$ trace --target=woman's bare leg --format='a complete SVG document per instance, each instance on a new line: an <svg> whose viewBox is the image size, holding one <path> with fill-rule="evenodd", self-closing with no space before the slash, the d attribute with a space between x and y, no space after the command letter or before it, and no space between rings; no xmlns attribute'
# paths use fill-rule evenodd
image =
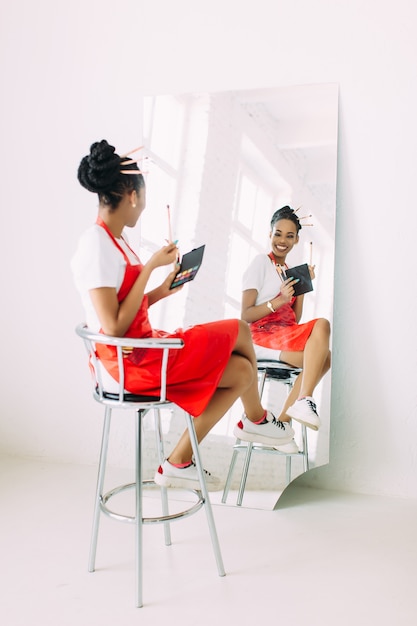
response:
<svg viewBox="0 0 417 626"><path fill-rule="evenodd" d="M281 421L285 422L291 420L291 418L285 414L289 407L293 405L296 400L306 394L302 394L300 391L302 383L303 371L297 377L297 378L282 408L281 413L278 418ZM326 361L321 373L319 380L321 380L330 368L330 351L329 353L329 357Z"/></svg>
<svg viewBox="0 0 417 626"><path fill-rule="evenodd" d="M200 442L228 410L239 396L244 384L248 385L249 381L252 377L252 370L250 364L244 357L232 354L223 376L222 379L226 376L226 381L229 377L232 379L236 376L234 384L231 382L230 386L224 387L219 386L216 390L205 410L202 414L194 419L194 425L198 442ZM187 463L192 457L192 448L188 431L185 431L168 458L171 463Z"/></svg>
<svg viewBox="0 0 417 626"><path fill-rule="evenodd" d="M330 325L328 321L324 319L318 319L310 336L303 352L291 352L283 351L280 355L280 359L285 362L296 367L300 367L304 369L299 375L282 409L282 413L279 419L286 422L289 418L285 416L285 412L298 398L306 396L312 396L317 385L330 368L331 362L331 354L329 349L330 329Z"/></svg>
<svg viewBox="0 0 417 626"><path fill-rule="evenodd" d="M287 422L291 421L291 418L288 416L286 414L287 409L297 400L300 394L300 390L302 379L302 371L297 377L291 389L281 410L281 413L278 418L280 421Z"/></svg>
<svg viewBox="0 0 417 626"><path fill-rule="evenodd" d="M244 322L239 321L239 331L233 352L220 380L219 385L204 412L194 420L197 439L199 443L235 402L237 398L241 397L244 408L249 419L256 421L261 419L264 413L259 397L257 378L256 358L248 325ZM169 457L170 463L185 463L192 458L192 449L188 431L185 431Z"/></svg>
<svg viewBox="0 0 417 626"><path fill-rule="evenodd" d="M245 357L250 362L252 373L251 381L249 385L240 395L245 413L249 420L254 422L260 420L264 414L265 410L262 405L259 395L257 362L249 327L246 322L240 322L241 325L240 330L234 351Z"/></svg>
<svg viewBox="0 0 417 626"><path fill-rule="evenodd" d="M330 325L328 321L320 318L316 323L310 336L306 344L304 351L303 375L299 396L312 396L315 388L322 377L326 362L328 362L328 366L326 370L330 367L329 349L330 329Z"/></svg>

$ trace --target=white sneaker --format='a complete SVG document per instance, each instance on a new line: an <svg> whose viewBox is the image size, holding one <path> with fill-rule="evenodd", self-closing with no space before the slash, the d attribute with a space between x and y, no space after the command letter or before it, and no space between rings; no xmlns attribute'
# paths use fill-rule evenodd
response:
<svg viewBox="0 0 417 626"><path fill-rule="evenodd" d="M201 488L196 466L193 461L190 466L183 468L178 468L173 465L166 459L163 464L160 465L154 476L154 482L159 485L167 488L188 489L200 490ZM207 471L203 470L205 475L206 485L208 490L215 491L220 489L220 480L216 477L212 475Z"/></svg>
<svg viewBox="0 0 417 626"><path fill-rule="evenodd" d="M318 430L321 424L321 421L317 412L316 404L313 398L307 396L296 401L286 412L288 416L314 430Z"/></svg>
<svg viewBox="0 0 417 626"><path fill-rule="evenodd" d="M282 445L274 446L275 449L280 452L288 454L295 454L299 453L299 448L294 439L290 442L290 443Z"/></svg>
<svg viewBox="0 0 417 626"><path fill-rule="evenodd" d="M276 419L274 415L268 410L265 420L260 424L255 424L248 419L244 414L242 418L236 425L233 432L236 437L243 441L267 444L273 446L290 443L294 436L294 431L288 422L282 422Z"/></svg>

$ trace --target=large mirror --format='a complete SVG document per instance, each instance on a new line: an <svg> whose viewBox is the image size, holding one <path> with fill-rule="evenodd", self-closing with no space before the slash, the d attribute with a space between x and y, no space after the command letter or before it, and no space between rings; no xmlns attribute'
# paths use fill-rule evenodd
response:
<svg viewBox="0 0 417 626"><path fill-rule="evenodd" d="M337 144L338 88L334 83L241 91L152 96L144 98L143 151L142 169L147 173L147 206L138 231L131 236L139 238L137 245L144 256L160 246L169 235L168 204L173 238L178 240L182 254L205 243L204 261L196 279L175 296L152 308L151 317L154 326L165 330L226 317L240 317L242 273L255 254L269 251L269 224L273 211L286 204L299 209L299 216L306 216L299 243L291 253L290 266L312 261L316 268L314 291L306 295L302 321L323 316L332 322ZM253 455L242 506L273 508L286 484L286 459L271 455ZM232 430L242 411L238 401L203 443L202 452L208 467L225 479L231 458L234 440ZM330 397L331 371L325 377L316 392L322 424L320 431L307 430L310 468L326 464L329 457ZM267 401L272 407L286 391L284 384L272 383L267 390ZM167 414L164 429L175 439L184 422ZM233 505L241 471L236 471L227 502ZM303 462L292 458L292 480L303 472ZM213 495L213 502L220 501L220 495Z"/></svg>

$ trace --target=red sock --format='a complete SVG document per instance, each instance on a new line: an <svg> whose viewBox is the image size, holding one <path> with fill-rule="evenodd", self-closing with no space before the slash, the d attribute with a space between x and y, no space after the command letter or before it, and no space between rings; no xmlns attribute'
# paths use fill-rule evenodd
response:
<svg viewBox="0 0 417 626"><path fill-rule="evenodd" d="M192 461L191 461L184 463L172 463L172 462L168 460L169 463L173 466L177 468L182 469L188 467L192 465Z"/></svg>

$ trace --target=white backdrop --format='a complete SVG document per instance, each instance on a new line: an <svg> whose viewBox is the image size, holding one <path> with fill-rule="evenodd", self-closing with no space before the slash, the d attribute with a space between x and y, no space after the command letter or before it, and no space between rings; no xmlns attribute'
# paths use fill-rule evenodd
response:
<svg viewBox="0 0 417 626"><path fill-rule="evenodd" d="M83 315L69 274L69 260L80 232L95 218L94 200L76 182L76 167L92 141L105 137L122 149L138 146L141 94L242 89L337 81L340 90L334 345L330 466L318 470L307 480L320 487L408 497L416 497L416 361L414 320L417 312L411 275L416 233L415 188L417 155L415 1L339 0L271 0L149 1L76 0L62 5L51 0L17 0L0 8L1 87L0 116L1 139L2 293L1 315L2 349L0 448L1 453L75 462L95 462L101 412L89 397L89 380L80 364L81 348L72 330Z"/></svg>

